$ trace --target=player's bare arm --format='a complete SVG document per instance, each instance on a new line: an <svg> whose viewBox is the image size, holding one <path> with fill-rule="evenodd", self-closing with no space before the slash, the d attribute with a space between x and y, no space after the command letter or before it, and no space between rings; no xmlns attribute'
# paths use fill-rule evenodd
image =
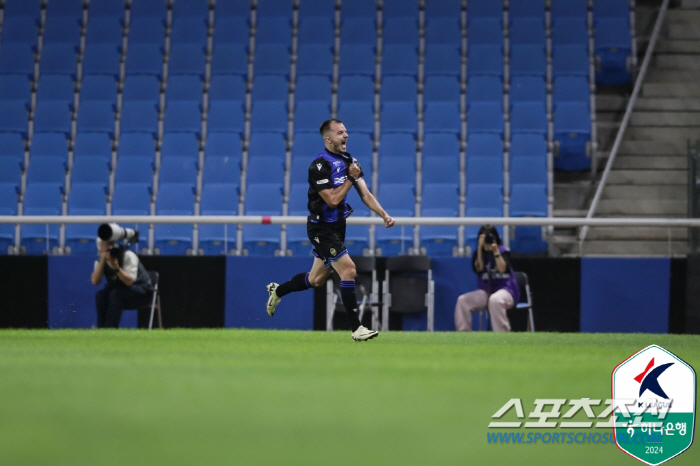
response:
<svg viewBox="0 0 700 466"><path fill-rule="evenodd" d="M394 219L390 216L387 213L381 206L373 194L369 190L364 179L361 178L357 180L355 185L356 189L364 204L382 218L387 228L393 226L395 223Z"/></svg>

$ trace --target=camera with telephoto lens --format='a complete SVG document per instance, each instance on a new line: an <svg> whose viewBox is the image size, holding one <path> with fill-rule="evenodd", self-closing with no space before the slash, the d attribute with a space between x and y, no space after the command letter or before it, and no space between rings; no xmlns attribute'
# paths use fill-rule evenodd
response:
<svg viewBox="0 0 700 466"><path fill-rule="evenodd" d="M495 242L495 238L493 234L491 233L487 233L484 238L484 244L492 244Z"/></svg>
<svg viewBox="0 0 700 466"><path fill-rule="evenodd" d="M138 242L139 238L139 231L134 229L122 227L115 223L111 223L107 224L101 224L98 228L98 237L102 240L108 242L116 242L122 240L126 243L131 243Z"/></svg>

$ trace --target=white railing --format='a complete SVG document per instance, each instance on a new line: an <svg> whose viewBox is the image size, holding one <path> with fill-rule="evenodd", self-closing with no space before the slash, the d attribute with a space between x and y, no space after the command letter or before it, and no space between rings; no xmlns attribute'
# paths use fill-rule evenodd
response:
<svg viewBox="0 0 700 466"><path fill-rule="evenodd" d="M645 55L623 118L609 157L587 214L586 219L591 219L595 213L601 196L617 154L629 122L635 104L647 71L660 31L669 4L669 0L664 0L659 12ZM585 239L587 235L589 226L599 226L592 224L582 224L582 228L579 237L579 242L582 243Z"/></svg>
<svg viewBox="0 0 700 466"><path fill-rule="evenodd" d="M454 226L481 225L487 224L496 225L572 227L581 226L608 227L700 227L700 218L591 218L569 217L395 217L396 225L433 226L437 225ZM0 216L0 224L95 224L108 223L137 224L294 224L306 224L307 216L169 216L165 215L147 216L64 216L56 215L54 216ZM350 225L383 225L383 219L376 217L349 217L346 222Z"/></svg>

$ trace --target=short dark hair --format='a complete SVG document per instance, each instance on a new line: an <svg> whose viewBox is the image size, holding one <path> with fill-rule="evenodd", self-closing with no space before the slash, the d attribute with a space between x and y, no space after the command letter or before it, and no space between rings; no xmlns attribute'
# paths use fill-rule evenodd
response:
<svg viewBox="0 0 700 466"><path fill-rule="evenodd" d="M502 242L499 234L497 230L494 226L486 224L482 226L479 230L477 234L477 237L481 235L482 233L485 234L489 234L493 235L495 240L498 245L502 245Z"/></svg>
<svg viewBox="0 0 700 466"><path fill-rule="evenodd" d="M340 120L333 118L327 120L322 123L319 129L322 136L329 130L332 123L337 123L342 124L342 120L341 122Z"/></svg>

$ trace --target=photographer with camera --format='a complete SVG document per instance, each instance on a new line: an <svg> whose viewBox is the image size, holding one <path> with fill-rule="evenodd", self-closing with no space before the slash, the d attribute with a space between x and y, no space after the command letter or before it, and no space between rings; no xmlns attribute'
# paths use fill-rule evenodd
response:
<svg viewBox="0 0 700 466"><path fill-rule="evenodd" d="M515 274L511 266L508 250L501 244L501 240L496 228L490 225L484 225L479 230L477 247L472 257L472 267L477 276L477 290L460 295L455 308L455 326L457 331L470 331L472 327L472 313L488 309L493 331L510 331L510 324L506 312L518 302L520 293Z"/></svg>
<svg viewBox="0 0 700 466"><path fill-rule="evenodd" d="M97 328L119 328L122 313L124 309L135 309L150 303L152 287L148 273L136 254L125 246L118 246L115 242L119 239L124 239L129 242L138 240L138 231L122 228L115 224L103 224L98 231L97 245L99 256L91 276L91 280L94 285L99 285L104 277L107 282L104 288L96 293Z"/></svg>

